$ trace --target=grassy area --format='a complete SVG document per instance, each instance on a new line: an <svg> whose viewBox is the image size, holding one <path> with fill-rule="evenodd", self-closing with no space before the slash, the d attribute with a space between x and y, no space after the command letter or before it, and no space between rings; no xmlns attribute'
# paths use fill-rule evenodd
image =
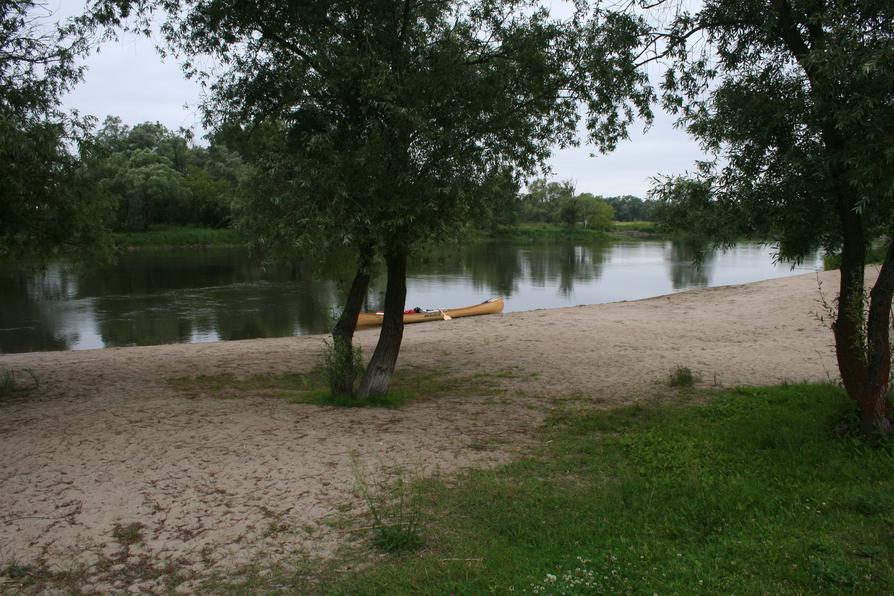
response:
<svg viewBox="0 0 894 596"><path fill-rule="evenodd" d="M602 230L591 230L578 228L570 229L566 226L555 224L540 223L542 224L520 224L512 226L506 226L491 230L472 230L467 233L467 237L474 239L511 239L527 241L548 240L560 240L571 239L580 240L605 239L609 237L609 233Z"/></svg>
<svg viewBox="0 0 894 596"><path fill-rule="evenodd" d="M447 394L455 395L474 391L492 394L499 392L499 374L462 377L449 377L441 370L428 368L419 370L403 367L396 372L389 393L381 397L360 401L342 396L332 396L329 391L325 373L320 367L305 373L270 373L239 377L229 374L174 378L169 380L170 385L190 398L209 397L223 399L242 399L252 397L283 399L290 403L348 407L375 407L396 408L414 400L432 398Z"/></svg>
<svg viewBox="0 0 894 596"><path fill-rule="evenodd" d="M415 523L413 541L385 542L370 530L369 540L345 547L333 562L299 560L272 568L251 567L190 588L199 593L246 594L272 593L331 594L563 594L668 593L877 594L894 592L894 441L870 447L859 437L854 409L839 388L829 385L792 385L717 392L688 389L672 390L675 398L607 410L588 409L582 400L563 400L542 430L541 447L520 460L495 469L467 471L457 476L417 481L399 475L396 494L401 496L401 515ZM305 375L259 375L242 379L224 376L177 379L172 383L187 394L228 398L258 395L315 403L308 391L318 391L322 372ZM9 564L0 574L27 586L68 586L75 592L83 575L61 575ZM396 381L413 396L429 396L441 391L457 392L455 381L410 370ZM125 547L141 540L141 526L122 526L115 529L115 539ZM493 385L495 379L472 377L458 382L469 387ZM372 508L389 506L376 491L369 500ZM380 479L366 478L367 486L376 486ZM169 575L177 570L148 570Z"/></svg>
<svg viewBox="0 0 894 596"><path fill-rule="evenodd" d="M613 232L624 234L643 234L654 235L658 234L658 227L656 222L650 221L627 221L623 222L619 221L615 221L613 224Z"/></svg>
<svg viewBox="0 0 894 596"><path fill-rule="evenodd" d="M27 394L35 389L39 386L39 381L36 375L30 370L19 371L7 370L0 370L0 402L13 399Z"/></svg>
<svg viewBox="0 0 894 596"><path fill-rule="evenodd" d="M637 237L658 235L657 228L655 222L639 221L613 222L612 230L595 230L578 228L570 229L565 225L543 223L537 224L520 224L513 226L503 227L493 230L476 230L468 232L468 237L493 239L508 238L528 241L543 240L602 240L613 237L626 237L633 236Z"/></svg>
<svg viewBox="0 0 894 596"><path fill-rule="evenodd" d="M133 248L148 248L157 247L161 248L207 246L229 246L245 244L236 231L231 229L221 229L186 227L164 226L155 226L146 232L131 232L114 234L115 240L119 246Z"/></svg>
<svg viewBox="0 0 894 596"><path fill-rule="evenodd" d="M424 481L424 547L412 553L380 555L356 549L343 553L340 560L315 570L302 565L206 586L212 592L254 594L274 589L333 594L622 593L893 593L894 583L894 443L871 448L849 430L855 423L851 406L838 388L824 385L797 385L762 389L743 389L715 395L687 391L671 403L639 405L604 411L556 413L545 427L541 451L498 469L468 472L455 479Z"/></svg>
<svg viewBox="0 0 894 596"><path fill-rule="evenodd" d="M882 263L885 259L888 243L883 238L872 243L867 252L866 259L866 263L875 264ZM840 254L830 253L823 256L824 270L830 270L839 269L841 264L841 259Z"/></svg>

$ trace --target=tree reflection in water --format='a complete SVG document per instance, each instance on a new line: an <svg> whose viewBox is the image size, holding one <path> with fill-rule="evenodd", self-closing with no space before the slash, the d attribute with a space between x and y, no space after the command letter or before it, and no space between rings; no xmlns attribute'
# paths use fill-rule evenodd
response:
<svg viewBox="0 0 894 596"><path fill-rule="evenodd" d="M704 287L710 285L716 253L708 243L701 241L675 239L669 243L669 254L666 258L672 286L674 290L696 287Z"/></svg>
<svg viewBox="0 0 894 596"><path fill-rule="evenodd" d="M290 264L263 267L242 249L219 248L204 250L147 250L123 254L115 264L87 268L54 262L38 273L0 262L0 351L11 352L274 337L329 332L335 312L343 302L354 269L349 255L331 255L323 261L296 259ZM744 245L727 254L708 251L703 246L667 241L585 242L526 242L504 240L472 242L430 249L415 256L409 267L408 306L448 307L468 305L499 294L507 298L507 311L643 298L714 283L740 283L800 272L774 266L767 247ZM368 310L380 309L384 292L384 276L379 272L372 280L367 301Z"/></svg>

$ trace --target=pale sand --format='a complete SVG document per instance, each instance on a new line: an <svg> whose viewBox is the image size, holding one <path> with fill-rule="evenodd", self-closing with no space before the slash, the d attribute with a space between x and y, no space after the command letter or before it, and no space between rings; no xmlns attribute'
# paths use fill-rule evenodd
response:
<svg viewBox="0 0 894 596"><path fill-rule="evenodd" d="M0 561L44 562L52 567L97 563L101 556L126 561L112 531L117 524L143 523L143 544L130 548L131 564L142 558L158 568L171 561L199 573L233 567L257 559L278 560L292 553L316 557L328 555L352 534L332 528L341 504L356 508L352 454L365 466L401 464L427 474L504 462L528 447L552 400L535 397L580 394L596 403L609 405L664 393L673 397L665 382L674 366L687 366L702 376L705 385L733 386L837 378L830 330L815 317L820 312L818 279L829 294L838 286L836 271L742 285L694 291L640 301L498 315L407 327L399 367L440 367L459 375L509 369L508 392L496 399L474 394L419 401L398 410L333 408L290 404L278 399L190 399L167 383L168 378L229 372L241 376L268 371L304 371L315 364L323 337L307 337L0 356L0 370L31 368L41 380L40 388L27 399L0 406ZM378 332L357 332L366 354L370 354Z"/></svg>

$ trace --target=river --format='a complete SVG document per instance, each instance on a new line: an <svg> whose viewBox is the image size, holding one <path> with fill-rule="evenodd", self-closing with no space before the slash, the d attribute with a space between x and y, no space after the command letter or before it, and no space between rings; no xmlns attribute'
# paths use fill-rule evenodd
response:
<svg viewBox="0 0 894 596"><path fill-rule="evenodd" d="M327 332L345 294L352 272L348 262L332 262L321 265L306 261L264 268L239 247L197 250L143 250L123 254L114 264L91 268L62 261L52 262L39 272L0 262L0 353L76 349L289 336ZM709 251L699 265L694 262L694 251L685 244L662 240L571 242L529 242L500 240L470 242L427 252L414 258L409 266L407 307L444 308L473 304L498 295L506 297L506 312L638 299L701 287L743 283L816 271L823 265L819 254L794 268L791 263L775 263L769 246L744 242L726 251ZM378 274L372 282L367 301L368 309L379 309L384 299L384 275Z"/></svg>

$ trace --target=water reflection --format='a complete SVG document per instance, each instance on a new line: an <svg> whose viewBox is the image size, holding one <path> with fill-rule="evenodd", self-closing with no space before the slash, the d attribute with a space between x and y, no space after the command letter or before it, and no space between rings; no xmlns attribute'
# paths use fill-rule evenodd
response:
<svg viewBox="0 0 894 596"><path fill-rule="evenodd" d="M334 313L344 298L352 272L351 260L336 256L327 263L303 262L263 269L244 251L233 248L201 251L145 251L126 254L114 265L86 269L55 262L39 273L0 263L0 352L16 352L241 339L327 332ZM469 304L498 295L507 296L507 311L635 299L696 287L754 281L811 270L819 265L818 257L797 270L774 264L768 247L745 243L725 252L705 252L699 264L693 261L701 247L662 241L527 244L508 241L474 243L431 250L417 256L409 266L408 306L445 307ZM373 278L366 307L380 309L384 296L384 274Z"/></svg>
<svg viewBox="0 0 894 596"><path fill-rule="evenodd" d="M669 255L666 257L673 289L677 290L695 287L704 287L709 285L716 254L706 244L689 241L675 241L669 244Z"/></svg>

